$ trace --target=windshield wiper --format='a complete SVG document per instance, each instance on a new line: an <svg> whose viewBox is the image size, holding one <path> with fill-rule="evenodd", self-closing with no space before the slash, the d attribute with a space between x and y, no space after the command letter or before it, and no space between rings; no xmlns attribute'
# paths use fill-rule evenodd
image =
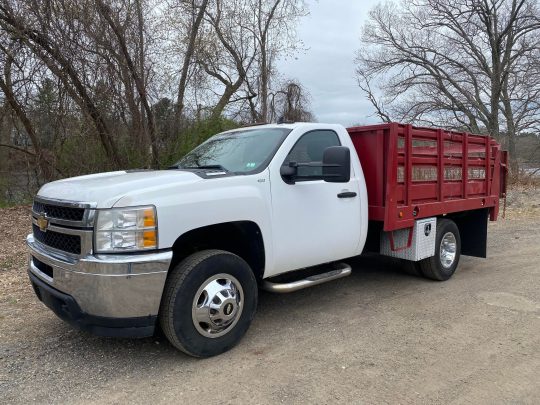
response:
<svg viewBox="0 0 540 405"><path fill-rule="evenodd" d="M189 166L183 166L179 165L169 167L172 169L214 169L221 170L225 172L229 172L229 170L228 170L221 165L215 164L211 165L207 165Z"/></svg>
<svg viewBox="0 0 540 405"><path fill-rule="evenodd" d="M216 169L228 172L228 170L221 165L217 164L213 164L215 165L200 165L193 168L210 169Z"/></svg>

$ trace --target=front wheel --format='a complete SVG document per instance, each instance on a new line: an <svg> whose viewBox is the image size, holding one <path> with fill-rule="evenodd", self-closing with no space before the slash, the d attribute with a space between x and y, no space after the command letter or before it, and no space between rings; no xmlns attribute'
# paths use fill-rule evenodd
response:
<svg viewBox="0 0 540 405"><path fill-rule="evenodd" d="M258 291L256 279L249 265L241 258L231 253L218 250L205 250L194 254L185 259L174 268L166 283L160 311L160 324L164 333L173 346L192 356L199 357L209 357L223 353L237 344L248 329L256 311Z"/></svg>
<svg viewBox="0 0 540 405"><path fill-rule="evenodd" d="M444 281L449 279L454 273L458 265L460 257L461 243L459 231L457 226L452 220L446 219L437 219L437 225L436 236L435 255L419 262L419 267L421 272L424 277L439 281Z"/></svg>

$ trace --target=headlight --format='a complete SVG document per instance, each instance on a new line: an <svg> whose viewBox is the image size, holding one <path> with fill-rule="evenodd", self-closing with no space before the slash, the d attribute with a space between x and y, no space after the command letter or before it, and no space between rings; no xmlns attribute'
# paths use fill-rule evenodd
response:
<svg viewBox="0 0 540 405"><path fill-rule="evenodd" d="M97 253L112 252L121 252L153 249L157 249L157 220L156 209L152 206L147 206L143 207L123 208L116 208L104 210L98 210L95 225L95 230L94 249Z"/></svg>

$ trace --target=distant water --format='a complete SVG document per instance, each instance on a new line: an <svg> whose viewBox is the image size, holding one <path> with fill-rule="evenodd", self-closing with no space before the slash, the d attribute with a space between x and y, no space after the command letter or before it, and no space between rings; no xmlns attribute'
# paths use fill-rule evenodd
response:
<svg viewBox="0 0 540 405"><path fill-rule="evenodd" d="M540 168L523 168L522 170L527 174L531 174L535 177L540 177Z"/></svg>

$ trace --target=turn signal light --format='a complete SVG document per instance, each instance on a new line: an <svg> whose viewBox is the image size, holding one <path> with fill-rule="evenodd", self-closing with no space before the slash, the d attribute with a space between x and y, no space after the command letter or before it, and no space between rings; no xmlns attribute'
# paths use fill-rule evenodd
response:
<svg viewBox="0 0 540 405"><path fill-rule="evenodd" d="M156 230L148 230L143 232L143 246L144 248L148 248L157 247L157 237Z"/></svg>
<svg viewBox="0 0 540 405"><path fill-rule="evenodd" d="M143 213L143 223L144 227L155 227L156 225L155 210L153 209L145 209Z"/></svg>

